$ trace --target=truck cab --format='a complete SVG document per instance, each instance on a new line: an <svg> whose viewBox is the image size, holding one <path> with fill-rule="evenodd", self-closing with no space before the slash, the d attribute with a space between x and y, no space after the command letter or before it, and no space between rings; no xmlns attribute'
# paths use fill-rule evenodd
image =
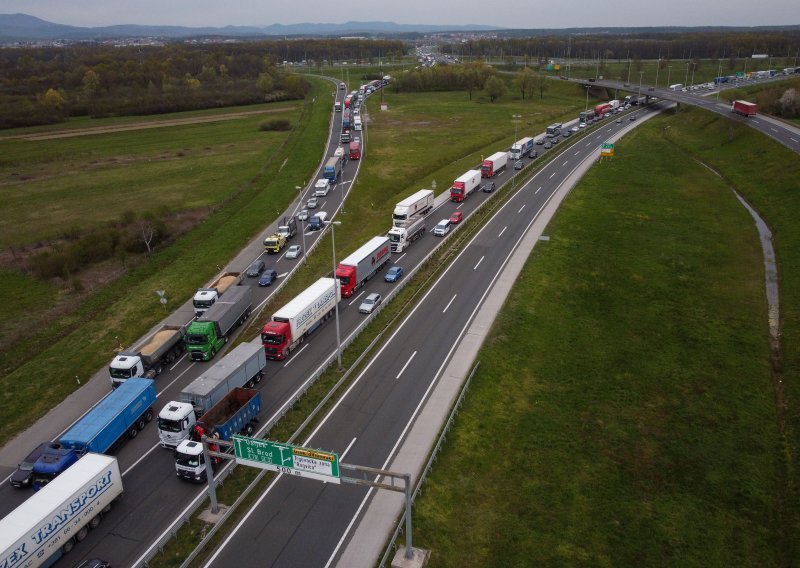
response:
<svg viewBox="0 0 800 568"><path fill-rule="evenodd" d="M278 253L283 249L286 244L286 237L278 233L276 233L264 239L264 246L266 251L273 254Z"/></svg>
<svg viewBox="0 0 800 568"><path fill-rule="evenodd" d="M159 438L161 446L165 448L176 448L182 441L187 439L192 431L196 423L196 417L193 405L189 403L183 402L171 401L162 409L158 416L158 422Z"/></svg>
<svg viewBox="0 0 800 568"><path fill-rule="evenodd" d="M208 321L193 321L187 329L185 341L190 357L193 361L207 361L213 358L217 351L225 345L227 338L221 335L219 328L214 322Z"/></svg>
<svg viewBox="0 0 800 568"><path fill-rule="evenodd" d="M145 376L145 370L140 353L136 352L120 352L112 361L109 367L109 372L112 382L112 387L115 388L130 378Z"/></svg>
<svg viewBox="0 0 800 568"><path fill-rule="evenodd" d="M195 316L199 317L212 306L213 306L219 296L219 291L215 288L199 288L193 298L193 305L195 309Z"/></svg>
<svg viewBox="0 0 800 568"><path fill-rule="evenodd" d="M289 352L289 344L291 341L291 329L288 323L282 322L270 321L263 327L261 337L267 358L275 360L284 360Z"/></svg>
<svg viewBox="0 0 800 568"><path fill-rule="evenodd" d="M179 478L199 482L203 482L207 479L206 466L203 451L203 446L201 442L192 440L183 440L175 450L176 473Z"/></svg>
<svg viewBox="0 0 800 568"><path fill-rule="evenodd" d="M277 229L276 233L281 236L286 240L293 238L297 232L297 220L294 216L289 218L284 218L283 222Z"/></svg>
<svg viewBox="0 0 800 568"><path fill-rule="evenodd" d="M37 491L49 483L78 460L79 456L76 450L58 447L47 447L34 464L31 477L31 484L34 490Z"/></svg>

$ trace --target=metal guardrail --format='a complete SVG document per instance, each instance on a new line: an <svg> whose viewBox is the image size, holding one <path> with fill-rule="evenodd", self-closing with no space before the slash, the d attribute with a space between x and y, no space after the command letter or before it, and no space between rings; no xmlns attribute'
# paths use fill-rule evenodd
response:
<svg viewBox="0 0 800 568"><path fill-rule="evenodd" d="M411 504L413 505L417 497L421 492L422 486L426 480L427 476L431 470L453 424L456 416L462 404L469 387L472 379L479 367L480 361L473 368L466 380L442 430L425 466L420 474L411 497ZM404 531L404 523L398 522L394 532L388 543L384 554L379 564L380 568L384 567L389 559L389 556L395 553L397 549L397 540Z"/></svg>

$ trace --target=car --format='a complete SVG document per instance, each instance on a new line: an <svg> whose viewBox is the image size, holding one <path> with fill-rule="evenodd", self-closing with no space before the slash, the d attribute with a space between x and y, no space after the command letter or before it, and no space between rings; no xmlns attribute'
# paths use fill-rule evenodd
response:
<svg viewBox="0 0 800 568"><path fill-rule="evenodd" d="M545 149L549 149L552 148L552 145L550 141L546 141L548 142L545 142L544 147Z"/></svg>
<svg viewBox="0 0 800 568"><path fill-rule="evenodd" d="M569 138L572 134L573 133L569 130L567 130L562 133L563 138Z"/></svg>
<svg viewBox="0 0 800 568"><path fill-rule="evenodd" d="M263 287L266 286L270 286L277 278L277 272L273 269L265 269L258 281L258 285Z"/></svg>
<svg viewBox="0 0 800 568"><path fill-rule="evenodd" d="M251 263L251 264L246 270L246 276L256 278L254 277L259 277L266 267L265 261L260 259Z"/></svg>
<svg viewBox="0 0 800 568"><path fill-rule="evenodd" d="M314 196L310 198L307 202L307 208L310 209L315 209L318 205L318 198Z"/></svg>
<svg viewBox="0 0 800 568"><path fill-rule="evenodd" d="M554 145L558 144L559 140L559 138L558 136L554 136L550 141L552 145Z"/></svg>
<svg viewBox="0 0 800 568"><path fill-rule="evenodd" d="M443 219L434 227L433 232L434 235L443 237L449 232L451 223L450 219Z"/></svg>
<svg viewBox="0 0 800 568"><path fill-rule="evenodd" d="M488 182L482 186L482 191L486 193L490 193L494 191L496 187L494 182Z"/></svg>
<svg viewBox="0 0 800 568"><path fill-rule="evenodd" d="M538 139L537 138L536 143L538 145L543 145L545 143L545 139L543 137Z"/></svg>
<svg viewBox="0 0 800 568"><path fill-rule="evenodd" d="M297 214L297 219L301 221L307 221L309 217L309 214L308 209L303 209Z"/></svg>
<svg viewBox="0 0 800 568"><path fill-rule="evenodd" d="M579 132L579 127L577 126L573 126L570 130L571 132L576 133L574 132Z"/></svg>
<svg viewBox="0 0 800 568"><path fill-rule="evenodd" d="M32 470L35 463L50 444L42 443L27 455L22 462L18 464L17 468L11 476L9 480L10 484L16 488L22 488L29 487L32 479ZM58 444L53 445L58 446Z"/></svg>
<svg viewBox="0 0 800 568"><path fill-rule="evenodd" d="M622 118L620 117L618 117L615 122L618 123L622 123Z"/></svg>
<svg viewBox="0 0 800 568"><path fill-rule="evenodd" d="M377 306L381 303L382 299L381 295L377 293L369 293L360 305L359 310L360 313L368 314L372 313Z"/></svg>
<svg viewBox="0 0 800 568"><path fill-rule="evenodd" d="M595 79L593 78L589 78L588 81L591 82L595 82Z"/></svg>
<svg viewBox="0 0 800 568"><path fill-rule="evenodd" d="M582 122L578 124L579 128L586 128L587 124L584 122Z"/></svg>
<svg viewBox="0 0 800 568"><path fill-rule="evenodd" d="M632 114L629 118L630 121L635 121L636 119L636 115L634 114Z"/></svg>
<svg viewBox="0 0 800 568"><path fill-rule="evenodd" d="M403 267L395 265L389 268L384 277L385 282L395 282L399 280L402 276L404 272Z"/></svg>
<svg viewBox="0 0 800 568"><path fill-rule="evenodd" d="M315 185L315 189L314 196L323 197L327 195L331 187L330 181L326 178L321 178L316 181Z"/></svg>
<svg viewBox="0 0 800 568"><path fill-rule="evenodd" d="M349 143L351 140L350 134L349 132L345 132L340 135L340 143Z"/></svg>
<svg viewBox="0 0 800 568"><path fill-rule="evenodd" d="M654 91L655 89L654 87L650 87L649 86L648 91Z"/></svg>
<svg viewBox="0 0 800 568"><path fill-rule="evenodd" d="M355 116L359 116L360 112L358 107L356 105L356 107L353 111L353 115Z"/></svg>
<svg viewBox="0 0 800 568"><path fill-rule="evenodd" d="M336 157L339 157L344 156L344 147L340 145L340 146L337 147L334 153L335 158Z"/></svg>
<svg viewBox="0 0 800 568"><path fill-rule="evenodd" d="M302 254L302 249L301 245L291 245L287 250L285 257L288 259L294 259L299 258Z"/></svg>
<svg viewBox="0 0 800 568"><path fill-rule="evenodd" d="M629 87L630 85L628 83L624 83L623 87L624 86L625 87Z"/></svg>
<svg viewBox="0 0 800 568"><path fill-rule="evenodd" d="M532 150L529 154L529 158L532 159L534 159L538 157L538 151L536 150Z"/></svg>
<svg viewBox="0 0 800 568"><path fill-rule="evenodd" d="M456 224L460 223L463 219L463 213L460 211L456 211L452 213L450 217L450 221L452 224Z"/></svg>
<svg viewBox="0 0 800 568"><path fill-rule="evenodd" d="M76 568L110 568L111 564L107 561L100 559L96 558L92 558L84 561L77 565Z"/></svg>
<svg viewBox="0 0 800 568"><path fill-rule="evenodd" d="M514 164L514 169L517 170L522 170L524 166L524 164L522 160L517 160Z"/></svg>

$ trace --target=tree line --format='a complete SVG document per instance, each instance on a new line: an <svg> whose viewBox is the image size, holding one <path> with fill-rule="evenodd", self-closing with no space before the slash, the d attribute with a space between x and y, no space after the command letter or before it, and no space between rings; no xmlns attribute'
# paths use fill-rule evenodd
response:
<svg viewBox="0 0 800 568"><path fill-rule="evenodd" d="M82 45L60 48L0 49L0 128L60 122L71 116L141 115L303 98L309 90L309 84L298 75L284 73L281 63L288 56L292 61L312 58L320 62L329 58L379 57L393 54L402 49L402 43L359 40L312 40L307 42L289 41L270 41L228 44L191 45L185 44L146 47L117 47L101 45Z"/></svg>

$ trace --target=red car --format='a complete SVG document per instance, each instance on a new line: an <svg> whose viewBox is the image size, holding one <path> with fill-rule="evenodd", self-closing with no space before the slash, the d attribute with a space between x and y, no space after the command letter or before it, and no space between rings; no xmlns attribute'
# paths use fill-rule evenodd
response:
<svg viewBox="0 0 800 568"><path fill-rule="evenodd" d="M450 221L453 224L458 224L463 218L463 214L461 211L457 211L451 214Z"/></svg>

